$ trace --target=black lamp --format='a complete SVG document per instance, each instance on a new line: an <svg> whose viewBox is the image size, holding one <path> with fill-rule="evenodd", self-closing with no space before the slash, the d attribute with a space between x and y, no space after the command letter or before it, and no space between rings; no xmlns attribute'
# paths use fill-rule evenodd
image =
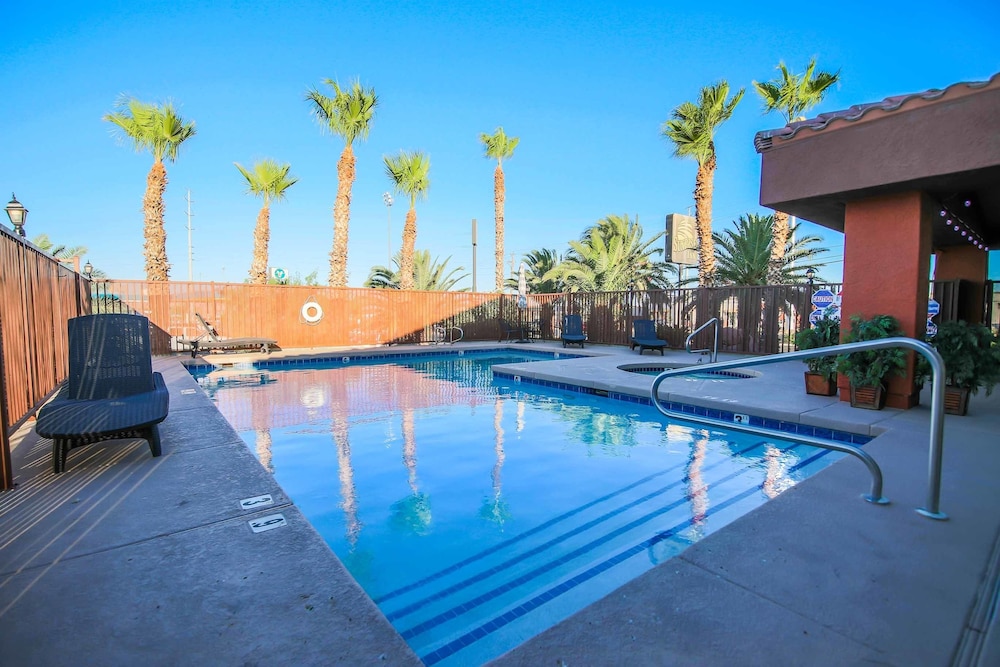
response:
<svg viewBox="0 0 1000 667"><path fill-rule="evenodd" d="M90 281L92 274L93 270L93 266L88 259L83 268L84 276Z"/></svg>
<svg viewBox="0 0 1000 667"><path fill-rule="evenodd" d="M12 200L6 205L5 209L15 232L24 238L25 235L23 227L26 221L28 211L17 199L13 192L12 195Z"/></svg>
<svg viewBox="0 0 1000 667"><path fill-rule="evenodd" d="M805 273L807 279L808 285L812 288L815 276L816 276L816 272L814 268L810 267Z"/></svg>

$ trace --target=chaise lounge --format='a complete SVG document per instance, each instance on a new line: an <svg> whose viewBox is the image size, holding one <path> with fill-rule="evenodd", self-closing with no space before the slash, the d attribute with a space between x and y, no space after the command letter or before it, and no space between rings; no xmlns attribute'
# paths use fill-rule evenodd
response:
<svg viewBox="0 0 1000 667"><path fill-rule="evenodd" d="M586 340L586 336L583 331L583 325L581 316L577 314L564 315L561 338L563 347L576 344L583 348Z"/></svg>
<svg viewBox="0 0 1000 667"><path fill-rule="evenodd" d="M69 373L67 381L54 398L39 410L35 429L38 436L53 439L53 468L55 473L64 472L68 450L105 440L133 438L147 439L153 458L161 455L161 447L157 425L166 418L169 407L169 395L161 374L152 371L148 319L142 316L125 314L101 314L73 318L68 321Z"/></svg>
<svg viewBox="0 0 1000 667"><path fill-rule="evenodd" d="M277 341L273 339L253 337L231 338L222 338L211 324L207 322L199 313L195 313L196 318L205 333L199 338L185 342L191 346L191 357L195 357L199 351L256 349L265 354L269 354L271 346L277 345Z"/></svg>
<svg viewBox="0 0 1000 667"><path fill-rule="evenodd" d="M638 345L640 354L641 355L645 349L658 350L662 356L667 343L665 340L658 338L654 321L649 319L635 319L633 322L633 335L631 339L631 349L634 350Z"/></svg>

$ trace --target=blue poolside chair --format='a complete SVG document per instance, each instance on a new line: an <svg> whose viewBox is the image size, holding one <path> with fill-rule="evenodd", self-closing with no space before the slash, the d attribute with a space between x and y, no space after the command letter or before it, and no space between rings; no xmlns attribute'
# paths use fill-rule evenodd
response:
<svg viewBox="0 0 1000 667"><path fill-rule="evenodd" d="M586 336L583 331L583 325L581 316L576 314L564 315L561 339L564 348L572 344L578 344L582 349L586 340Z"/></svg>
<svg viewBox="0 0 1000 667"><path fill-rule="evenodd" d="M69 373L67 381L54 398L39 410L35 430L38 435L53 440L53 467L55 473L63 473L69 449L110 439L139 438L147 440L153 457L161 456L161 447L157 425L167 417L169 397L162 375L152 371L148 318L142 316L125 314L101 314L73 318L68 321Z"/></svg>
<svg viewBox="0 0 1000 667"><path fill-rule="evenodd" d="M633 335L631 339L631 349L633 350L638 346L641 355L645 349L655 350L659 350L662 356L667 343L665 340L658 338L654 321L649 319L635 319L633 322Z"/></svg>

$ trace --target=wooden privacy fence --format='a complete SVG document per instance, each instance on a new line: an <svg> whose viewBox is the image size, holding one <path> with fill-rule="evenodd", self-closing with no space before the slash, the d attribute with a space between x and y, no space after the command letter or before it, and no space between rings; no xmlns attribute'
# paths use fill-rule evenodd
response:
<svg viewBox="0 0 1000 667"><path fill-rule="evenodd" d="M674 347L681 347L689 332L714 316L722 323L720 348L731 352L770 353L791 349L793 333L806 324L810 309L809 286L698 288L632 292L545 294L529 295L524 310L517 308L517 295L449 292L412 292L373 289L174 282L110 281L94 283L93 312L136 312L151 318L154 350L160 354L181 349L179 341L193 339L205 334L195 316L199 314L224 337L264 337L276 339L283 348L302 348L432 342L439 339L441 328L462 327L465 341L500 339L500 318L527 328L542 339L559 339L563 314L581 314L590 343L628 345L634 318L654 319L662 336ZM699 348L711 345L711 332L704 332L695 342Z"/></svg>
<svg viewBox="0 0 1000 667"><path fill-rule="evenodd" d="M44 399L66 378L68 367L67 319L90 312L90 290L84 278L22 238L0 227L0 475L3 488L11 488L13 482L10 461L9 437Z"/></svg>

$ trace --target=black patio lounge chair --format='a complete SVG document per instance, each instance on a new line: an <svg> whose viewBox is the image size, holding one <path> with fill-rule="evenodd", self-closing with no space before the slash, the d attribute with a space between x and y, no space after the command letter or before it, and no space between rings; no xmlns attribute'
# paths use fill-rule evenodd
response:
<svg viewBox="0 0 1000 667"><path fill-rule="evenodd" d="M583 348L586 337L583 331L583 325L581 316L576 314L564 315L561 338L564 349L568 345L576 344Z"/></svg>
<svg viewBox="0 0 1000 667"><path fill-rule="evenodd" d="M53 468L55 473L64 472L69 449L110 439L141 438L147 440L153 457L161 456L161 447L157 425L166 418L169 406L168 392L161 374L152 370L148 319L144 316L124 314L100 314L73 318L68 321L69 373L67 381L54 398L39 410L35 430L38 435L53 440Z"/></svg>
<svg viewBox="0 0 1000 667"><path fill-rule="evenodd" d="M633 322L633 335L631 339L631 349L634 350L638 345L640 354L646 349L655 350L659 350L662 356L667 343L666 341L657 337L656 326L654 320L644 319L635 319Z"/></svg>
<svg viewBox="0 0 1000 667"><path fill-rule="evenodd" d="M206 321L197 311L195 316L205 333L199 338L185 342L191 346L191 357L195 357L199 351L222 350L233 350L258 349L265 354L269 354L271 346L277 345L277 341L273 339L253 337L231 338L222 338L211 324Z"/></svg>

